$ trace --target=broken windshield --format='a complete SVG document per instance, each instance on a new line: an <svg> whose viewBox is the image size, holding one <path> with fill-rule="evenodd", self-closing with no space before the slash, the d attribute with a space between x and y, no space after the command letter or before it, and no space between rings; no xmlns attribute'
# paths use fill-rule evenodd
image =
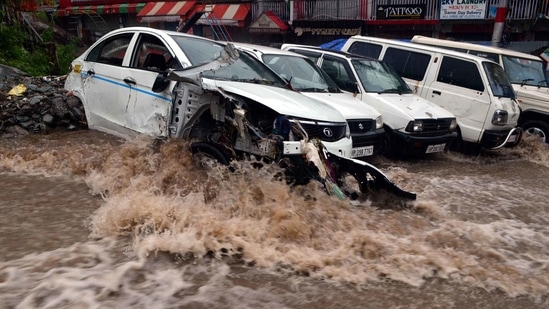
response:
<svg viewBox="0 0 549 309"><path fill-rule="evenodd" d="M396 93L401 94L408 93L412 93L412 91L408 86L404 80L400 77L396 71L386 64L380 61L364 59L352 59L352 64L355 69L366 92L383 93Z"/></svg>
<svg viewBox="0 0 549 309"><path fill-rule="evenodd" d="M260 61L248 55L244 52L240 52L240 57L233 64L219 68L215 70L205 71L202 73L202 77L211 79L226 80L240 82L259 84L281 87L285 87L286 83L282 78L278 76Z"/></svg>

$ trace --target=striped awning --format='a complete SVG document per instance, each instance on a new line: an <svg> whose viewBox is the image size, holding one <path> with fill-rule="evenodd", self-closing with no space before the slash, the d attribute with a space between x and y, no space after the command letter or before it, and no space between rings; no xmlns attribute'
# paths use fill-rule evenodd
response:
<svg viewBox="0 0 549 309"><path fill-rule="evenodd" d="M166 21L170 22L180 21L180 19L185 19L186 14L195 6L195 1L178 1L176 2L148 2L143 8L137 15L137 21L144 22L151 22Z"/></svg>
<svg viewBox="0 0 549 309"><path fill-rule="evenodd" d="M110 7L110 11L108 11L112 14L121 13L137 13L141 11L147 3L125 3L123 4L112 4Z"/></svg>
<svg viewBox="0 0 549 309"><path fill-rule="evenodd" d="M197 21L197 24L210 24L213 22L218 22L223 25L230 26L236 26L243 27L246 19L250 11L250 4L217 4L213 5L205 5L203 10L205 13L204 17L203 17Z"/></svg>

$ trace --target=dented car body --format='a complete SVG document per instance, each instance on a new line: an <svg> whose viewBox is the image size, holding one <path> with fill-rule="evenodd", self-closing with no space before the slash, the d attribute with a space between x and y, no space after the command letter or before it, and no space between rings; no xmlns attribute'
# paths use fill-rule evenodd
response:
<svg viewBox="0 0 549 309"><path fill-rule="evenodd" d="M277 163L286 169L287 180L299 184L314 179L324 184L327 192L356 197L357 192L347 188L344 180L347 175L354 176L362 193L368 193L378 188L406 199L415 199L415 194L402 190L388 179L382 172L370 164L350 158L352 145L348 125L344 117L332 107L290 89L285 81L257 59L240 52L230 43L222 43L192 35L143 27L133 27L114 30L104 36L73 62L64 87L83 102L89 128L127 138L141 133L159 138L182 138L190 141L192 152L206 155L228 165L231 160L253 159L268 163Z"/></svg>

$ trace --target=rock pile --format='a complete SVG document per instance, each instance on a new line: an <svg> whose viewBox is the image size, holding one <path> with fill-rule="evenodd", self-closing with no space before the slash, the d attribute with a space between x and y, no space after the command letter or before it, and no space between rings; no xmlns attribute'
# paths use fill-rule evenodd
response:
<svg viewBox="0 0 549 309"><path fill-rule="evenodd" d="M55 130L78 130L87 128L83 105L77 97L67 96L64 86L65 76L32 77L19 75L0 78L0 138L7 138L31 134L47 134Z"/></svg>

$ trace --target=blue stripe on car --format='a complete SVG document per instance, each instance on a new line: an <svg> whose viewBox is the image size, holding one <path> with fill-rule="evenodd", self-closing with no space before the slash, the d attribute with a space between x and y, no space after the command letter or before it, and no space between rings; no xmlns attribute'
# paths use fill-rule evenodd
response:
<svg viewBox="0 0 549 309"><path fill-rule="evenodd" d="M135 91L143 93L163 100L168 102L172 102L172 98L170 97L165 97L155 93L141 89L140 89L135 86L130 86L124 83L122 83L100 76L95 75L97 74L89 75L86 73L82 73L81 76L82 78L89 77L95 78L115 85L130 89L134 89Z"/></svg>

